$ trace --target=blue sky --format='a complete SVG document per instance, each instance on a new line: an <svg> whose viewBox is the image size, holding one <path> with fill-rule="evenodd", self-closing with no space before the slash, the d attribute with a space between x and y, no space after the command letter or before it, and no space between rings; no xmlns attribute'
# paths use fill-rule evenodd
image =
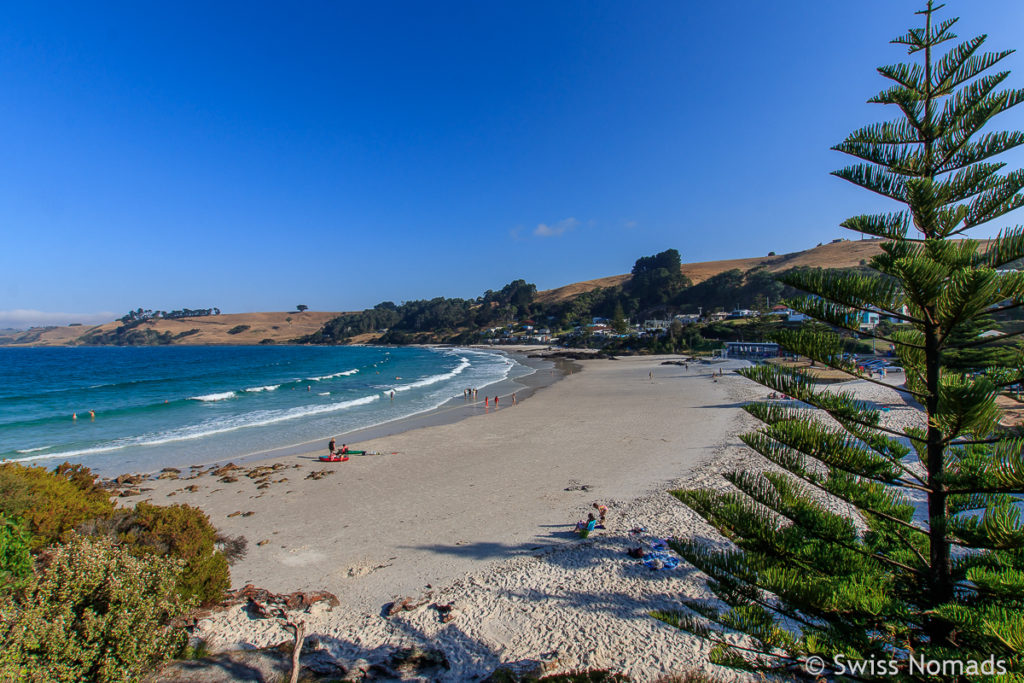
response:
<svg viewBox="0 0 1024 683"><path fill-rule="evenodd" d="M885 84L873 69L906 56L887 42L913 24L923 0L740 2L331 2L298 3L8 3L0 27L0 325L109 319L134 308L220 307L224 312L287 310L301 303L317 310L357 310L380 302L444 296L473 297L522 276L542 289L628 271L636 258L674 247L690 262L801 250L846 234L837 224L848 216L889 206L828 174L847 161L828 148L862 125L892 116L885 108L864 103ZM989 33L989 49L1024 48L1024 4L1017 0L951 1L945 15L960 15L959 36ZM1024 87L1024 61L1018 53L1006 60L1014 87ZM1023 107L1000 118L997 128L1024 129ZM1019 168L1023 154L1006 159Z"/></svg>

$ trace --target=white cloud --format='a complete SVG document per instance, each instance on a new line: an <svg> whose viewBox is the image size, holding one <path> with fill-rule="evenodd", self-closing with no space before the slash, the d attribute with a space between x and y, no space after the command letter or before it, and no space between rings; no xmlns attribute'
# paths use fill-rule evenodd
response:
<svg viewBox="0 0 1024 683"><path fill-rule="evenodd" d="M98 324L113 321L118 315L112 312L80 313L47 312L43 311L22 309L0 310L0 328L26 329L31 327L46 326L63 326L71 323L92 324Z"/></svg>
<svg viewBox="0 0 1024 683"><path fill-rule="evenodd" d="M545 237L552 237L559 236L575 228L580 223L577 219L570 217L551 225L543 224L539 224L533 232L534 236Z"/></svg>

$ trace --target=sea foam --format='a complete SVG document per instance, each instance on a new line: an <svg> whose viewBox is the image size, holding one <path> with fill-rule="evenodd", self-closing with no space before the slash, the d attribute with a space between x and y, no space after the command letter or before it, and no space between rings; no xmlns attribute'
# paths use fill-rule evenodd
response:
<svg viewBox="0 0 1024 683"><path fill-rule="evenodd" d="M349 376L357 373L360 371L357 369L352 369L327 375L316 377L311 377L306 381L321 381L338 377L345 376Z"/></svg>
<svg viewBox="0 0 1024 683"><path fill-rule="evenodd" d="M460 364L452 370L446 373L429 376L425 378L409 384L395 386L393 390L397 392L405 391L426 386L447 380L455 377L460 374L471 365L468 359L460 356Z"/></svg>
<svg viewBox="0 0 1024 683"><path fill-rule="evenodd" d="M255 387L247 388L243 391L253 393L257 392L272 391L277 390L282 385L279 384L275 385L271 385Z"/></svg>
<svg viewBox="0 0 1024 683"><path fill-rule="evenodd" d="M236 392L232 391L216 393L191 397L188 400L195 400L207 402L226 400L236 396Z"/></svg>

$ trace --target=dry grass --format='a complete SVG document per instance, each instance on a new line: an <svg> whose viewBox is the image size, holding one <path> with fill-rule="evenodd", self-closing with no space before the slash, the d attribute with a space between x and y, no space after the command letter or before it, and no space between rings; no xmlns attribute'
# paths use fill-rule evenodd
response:
<svg viewBox="0 0 1024 683"><path fill-rule="evenodd" d="M329 320L342 314L337 312L320 312L306 311L301 313L295 312L272 312L227 314L168 320L157 320L143 323L139 329L151 329L159 333L168 332L175 335L195 329L199 331L174 342L181 345L255 345L267 338L277 343L285 343L295 338L316 332ZM58 327L43 331L28 346L52 346L75 345L82 336L93 331L110 331L120 326L119 321L97 326ZM249 325L248 329L235 334L227 333L241 325Z"/></svg>
<svg viewBox="0 0 1024 683"><path fill-rule="evenodd" d="M745 272L756 268L763 268L770 272L778 272L795 267L843 268L857 266L860 262L881 253L881 239L856 241L844 241L826 244L803 251L780 255L683 264L681 270L695 285L717 274L736 268ZM627 274L585 281L538 293L538 300L544 303L554 303L566 300L599 287L609 287L623 284L631 277Z"/></svg>

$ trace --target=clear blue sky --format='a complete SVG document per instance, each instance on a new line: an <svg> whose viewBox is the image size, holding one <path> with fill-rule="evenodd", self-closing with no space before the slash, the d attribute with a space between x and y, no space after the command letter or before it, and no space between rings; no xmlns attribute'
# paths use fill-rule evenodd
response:
<svg viewBox="0 0 1024 683"><path fill-rule="evenodd" d="M286 310L303 303L317 310L356 310L380 302L444 296L473 297L522 276L542 289L628 271L637 257L675 247L688 262L801 250L846 234L839 221L886 204L827 174L847 161L829 148L855 128L893 115L864 101L885 85L874 67L905 59L905 51L887 42L913 24L923 0L673 2L331 2L6 3L0 27L0 328L11 323L15 309L106 317L135 308L219 307L225 312ZM989 33L989 49L1024 48L1024 3L1019 0L950 1L945 16L960 15L959 36ZM1024 87L1024 57L1009 57L1012 86ZM998 128L1024 128L1023 107L1000 118ZM73 320L37 315L34 322Z"/></svg>

